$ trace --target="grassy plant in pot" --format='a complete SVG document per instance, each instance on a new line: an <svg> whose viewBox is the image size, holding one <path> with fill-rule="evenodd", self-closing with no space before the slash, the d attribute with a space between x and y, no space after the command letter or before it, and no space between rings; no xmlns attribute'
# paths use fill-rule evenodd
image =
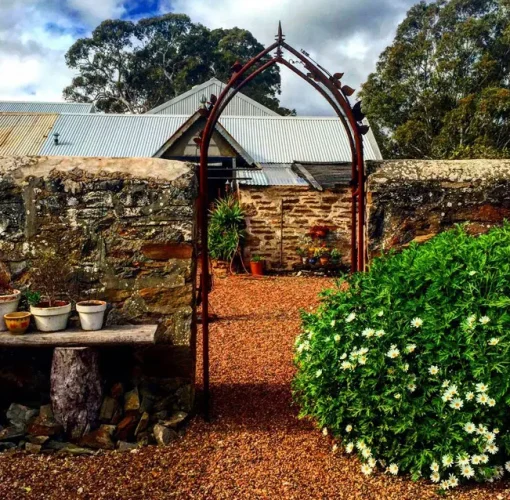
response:
<svg viewBox="0 0 510 500"><path fill-rule="evenodd" d="M253 276L262 276L264 273L264 262L260 256L258 255L253 255L251 258L250 262L250 266L251 272Z"/></svg>
<svg viewBox="0 0 510 500"><path fill-rule="evenodd" d="M31 292L28 296L30 311L34 317L35 323L38 330L44 332L51 332L64 330L67 326L68 319L71 311L70 293L74 286L72 267L54 252L46 249L34 263L31 273Z"/></svg>
<svg viewBox="0 0 510 500"><path fill-rule="evenodd" d="M4 319L4 315L15 312L18 306L20 298L20 291L13 288L10 283L11 281L11 276L5 264L0 262L0 331L5 331L7 328Z"/></svg>

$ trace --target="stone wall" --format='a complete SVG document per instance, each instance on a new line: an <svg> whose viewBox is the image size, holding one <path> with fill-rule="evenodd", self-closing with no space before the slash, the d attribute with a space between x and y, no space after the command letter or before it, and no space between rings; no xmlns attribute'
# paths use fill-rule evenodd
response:
<svg viewBox="0 0 510 500"><path fill-rule="evenodd" d="M474 233L480 233L510 217L510 161L496 160L436 161L423 161L405 160L397 161L367 162L368 180L368 214L369 254L373 256L384 250L403 247L412 241L423 242L440 232L449 229L459 223L468 223L469 230Z"/></svg>
<svg viewBox="0 0 510 500"><path fill-rule="evenodd" d="M334 190L317 191L307 187L289 186L274 186L264 187L242 186L239 191L240 201L247 217L248 238L246 248L247 255L256 254L261 255L269 268L278 268L291 269L293 264L301 261L295 251L302 237L306 236L310 228L315 225L324 225L330 228L336 245L342 254L342 259L345 264L350 263L350 252L351 198L349 188Z"/></svg>
<svg viewBox="0 0 510 500"><path fill-rule="evenodd" d="M130 159L28 157L24 158L0 158L0 259L9 265L17 287L23 288L30 283L30 269L41 248L53 248L56 252L72 261L84 287L82 296L107 300L111 306L107 318L107 324L158 323L157 345L142 349L120 348L114 352L105 352L111 362L107 363L111 373L116 366L141 387L156 379L168 388L167 401L169 409L190 412L193 403L195 360L195 302L196 180L193 168L184 163L155 159ZM44 386L46 373L31 373L30 363L36 360L39 366L48 367L42 352L18 352L1 354L11 362L2 362L0 380L9 384L9 377L14 380L12 388L14 395L25 382L33 388L37 376ZM25 361L24 372L16 379L10 369L21 356L28 356L32 361ZM3 395L8 397L10 387L4 387ZM113 380L118 375L109 373Z"/></svg>

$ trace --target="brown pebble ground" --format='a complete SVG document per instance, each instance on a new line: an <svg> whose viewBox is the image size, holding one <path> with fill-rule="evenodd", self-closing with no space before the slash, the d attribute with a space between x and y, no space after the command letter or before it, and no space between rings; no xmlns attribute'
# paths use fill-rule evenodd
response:
<svg viewBox="0 0 510 500"><path fill-rule="evenodd" d="M333 282L318 278L272 278L254 279L234 277L218 280L211 296L212 308L220 319L211 325L211 383L213 402L212 422L207 423L197 416L191 423L184 437L166 448L148 447L133 453L106 452L96 456L68 458L19 454L0 456L0 499L38 498L47 499L87 498L128 499L260 499L413 499L444 498L436 494L436 486L424 481L414 483L407 477L390 477L381 473L367 478L361 474L358 460L341 452L332 453L330 438L323 436L310 422L296 419L297 408L292 405L290 385L293 374L292 352L294 340L299 331L299 309L316 305L318 292ZM510 484L505 483L461 488L445 497L460 499L510 499Z"/></svg>

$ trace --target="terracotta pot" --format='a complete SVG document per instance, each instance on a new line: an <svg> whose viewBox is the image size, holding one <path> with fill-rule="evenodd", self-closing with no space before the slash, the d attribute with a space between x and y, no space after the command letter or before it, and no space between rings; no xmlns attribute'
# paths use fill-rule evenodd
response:
<svg viewBox="0 0 510 500"><path fill-rule="evenodd" d="M69 302L61 301L55 301L51 307L50 307L48 302L42 302L35 306L30 306L30 311L34 317L37 329L43 332L52 332L64 330L67 326L67 322L71 311L71 305Z"/></svg>
<svg viewBox="0 0 510 500"><path fill-rule="evenodd" d="M30 312L13 312L4 315L4 320L7 327L11 334L18 335L23 335L29 327L31 314Z"/></svg>
<svg viewBox="0 0 510 500"><path fill-rule="evenodd" d="M5 314L11 313L16 311L20 300L21 292L18 290L13 290L11 294L5 295L0 295L0 331L4 331L8 329L7 328L3 318Z"/></svg>
<svg viewBox="0 0 510 500"><path fill-rule="evenodd" d="M250 264L251 274L254 276L262 276L264 271L264 263L263 261L255 262L251 261Z"/></svg>
<svg viewBox="0 0 510 500"><path fill-rule="evenodd" d="M79 315L81 326L83 330L92 331L100 330L103 325L104 315L108 304L104 301L98 300L88 300L79 302L76 305L76 309Z"/></svg>
<svg viewBox="0 0 510 500"><path fill-rule="evenodd" d="M328 264L329 262L329 257L320 257L320 264L324 266Z"/></svg>

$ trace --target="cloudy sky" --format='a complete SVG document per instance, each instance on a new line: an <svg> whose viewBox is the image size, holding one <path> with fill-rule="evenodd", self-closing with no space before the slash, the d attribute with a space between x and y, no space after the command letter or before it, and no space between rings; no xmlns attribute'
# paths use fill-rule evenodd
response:
<svg viewBox="0 0 510 500"><path fill-rule="evenodd" d="M374 67L379 54L392 40L398 23L404 18L406 11L418 0L166 0L0 0L0 99L13 100L62 100L61 92L74 75L65 65L64 54L75 39L85 36L102 20L110 18L133 19L170 12L187 13L195 22L200 22L211 28L219 27L230 28L236 26L250 30L260 42L266 45L274 40L278 19L282 24L288 42L298 48L304 48L323 66L333 72L345 72L344 81L357 89ZM296 77L282 70L283 91L281 97L282 105L297 109L299 114L331 114L319 95Z"/></svg>

